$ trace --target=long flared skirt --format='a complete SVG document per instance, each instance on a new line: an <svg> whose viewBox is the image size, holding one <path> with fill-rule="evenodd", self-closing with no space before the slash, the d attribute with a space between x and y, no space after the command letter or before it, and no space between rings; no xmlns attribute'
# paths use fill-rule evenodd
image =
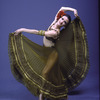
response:
<svg viewBox="0 0 100 100"><path fill-rule="evenodd" d="M58 40L57 40L54 48L52 48L41 46L33 42L26 37L22 34L17 35L19 36L14 36L14 32L9 35L9 54L11 65L11 69L13 74L17 80L23 84L28 88L30 92L37 96L41 93L43 93L45 97L50 98L63 98L67 96L67 92L70 90L71 90L80 84L83 79L85 78L89 68L89 62L87 41L86 34L84 27L79 17L77 17L70 23L68 27L62 30ZM56 50L58 54L58 59L57 64L54 65L52 69L51 68L48 74L48 78L47 80L44 76L43 78L43 71L47 63L48 59L48 58L53 51L55 51Z"/></svg>

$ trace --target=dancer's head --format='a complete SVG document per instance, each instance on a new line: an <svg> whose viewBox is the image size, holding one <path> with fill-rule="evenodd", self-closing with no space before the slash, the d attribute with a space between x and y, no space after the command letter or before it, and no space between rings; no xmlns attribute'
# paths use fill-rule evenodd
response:
<svg viewBox="0 0 100 100"><path fill-rule="evenodd" d="M58 24L65 27L69 25L68 24L71 22L71 18L70 15L69 15L65 13L63 12L65 11L60 11L57 16L57 21L60 23Z"/></svg>

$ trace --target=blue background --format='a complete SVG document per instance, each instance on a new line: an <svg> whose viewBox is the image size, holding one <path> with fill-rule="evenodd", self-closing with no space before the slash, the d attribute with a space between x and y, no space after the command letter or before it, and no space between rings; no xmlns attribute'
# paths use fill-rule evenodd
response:
<svg viewBox="0 0 100 100"><path fill-rule="evenodd" d="M26 87L23 86L23 85L16 81L11 72L10 67L9 59L8 54L8 34L12 32L19 28L26 27L24 28L37 29L42 29L46 30L50 24L53 20L58 10L63 6L76 8L78 11L78 13L83 23L87 33L88 43L89 47L90 61L90 69L88 74L86 78L81 84L81 85L71 92L69 94L69 100L98 100L99 98L99 40L98 16L98 1L96 0L0 0L0 100L38 100L38 97L36 97L29 92ZM39 44L42 44L42 37L40 36L32 35L25 33L26 36L35 42ZM68 12L71 14L72 18L74 18L73 13L74 12Z"/></svg>

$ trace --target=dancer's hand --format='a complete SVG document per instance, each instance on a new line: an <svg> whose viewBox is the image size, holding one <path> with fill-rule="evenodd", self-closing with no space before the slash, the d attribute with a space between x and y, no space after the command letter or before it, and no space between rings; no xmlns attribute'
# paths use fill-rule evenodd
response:
<svg viewBox="0 0 100 100"><path fill-rule="evenodd" d="M77 17L78 17L78 13L76 9L74 11L74 16Z"/></svg>
<svg viewBox="0 0 100 100"><path fill-rule="evenodd" d="M14 33L16 34L13 35L17 36L15 35L21 34L22 30L22 27L21 29L17 29Z"/></svg>

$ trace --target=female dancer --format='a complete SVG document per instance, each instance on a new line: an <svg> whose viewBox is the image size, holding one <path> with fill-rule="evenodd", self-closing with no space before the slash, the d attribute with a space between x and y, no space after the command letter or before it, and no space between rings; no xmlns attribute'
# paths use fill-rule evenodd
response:
<svg viewBox="0 0 100 100"><path fill-rule="evenodd" d="M78 15L77 10L69 7L61 7L57 14L56 15L54 20L50 26L49 27L47 31L40 30L40 31L33 29L29 29L23 28L16 30L14 35L18 35L20 33L25 32L39 35L43 35L44 36L43 41L43 43L45 47L53 47L55 46L55 42L58 38L60 34L60 28L64 26L65 27L69 26L68 25L71 21L71 17L67 14L64 13L67 11L73 11L76 18ZM48 76L52 70L54 65L57 63L58 59L58 54L56 50L55 50L53 51L52 51L48 58L47 63L44 68L42 72L42 76L47 80L51 82L52 80L52 79L50 80ZM59 80L60 79L56 80L60 82L55 82L56 85L61 84L62 80L59 81ZM40 96L40 100L43 100L43 97L41 92ZM60 77L58 78L62 79L60 74L59 73Z"/></svg>
<svg viewBox="0 0 100 100"><path fill-rule="evenodd" d="M85 77L86 76L89 64L88 57L88 52L86 35L84 27L79 17L78 16L77 10L69 7L61 7L59 11L57 13L54 20L47 30L46 31L42 30L38 30L32 29L21 28L17 30L9 35L9 54L11 62L11 66L12 72L16 79L23 84L28 88L30 92L37 96L39 96L39 100L43 100L46 98L50 98L54 100L59 100L63 98L67 98L67 95L68 91L74 88L79 85L79 84ZM41 46L33 42L27 38L22 34L19 33L25 32L44 36L43 41L44 46ZM72 21L71 22L71 18L68 14L64 13L67 11L73 11L76 18ZM61 29L62 27L66 27L62 30Z"/></svg>

